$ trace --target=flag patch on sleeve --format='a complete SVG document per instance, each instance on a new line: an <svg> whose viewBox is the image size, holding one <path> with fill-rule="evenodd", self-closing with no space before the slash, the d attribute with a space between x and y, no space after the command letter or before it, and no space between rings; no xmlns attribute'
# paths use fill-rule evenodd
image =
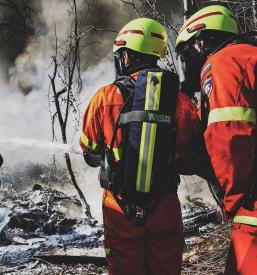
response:
<svg viewBox="0 0 257 275"><path fill-rule="evenodd" d="M212 66L211 63L207 64L202 70L201 75L201 79L203 79L203 78L206 74L209 70L210 71Z"/></svg>
<svg viewBox="0 0 257 275"><path fill-rule="evenodd" d="M212 91L212 77L209 77L204 81L203 86L203 92L209 97Z"/></svg>

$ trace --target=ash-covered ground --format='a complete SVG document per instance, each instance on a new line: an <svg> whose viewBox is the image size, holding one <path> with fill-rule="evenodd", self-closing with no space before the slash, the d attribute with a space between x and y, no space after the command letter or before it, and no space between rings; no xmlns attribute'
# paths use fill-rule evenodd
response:
<svg viewBox="0 0 257 275"><path fill-rule="evenodd" d="M1 190L0 213L0 274L67 274L107 274L103 243L103 227L100 220L85 217L79 200L68 192L65 186L70 184L68 175L56 167L54 172L49 173L49 166L30 164L21 168L5 169L1 171L1 180L5 187ZM187 204L183 204L183 218L186 241L184 257L183 274L209 274L222 274L226 250L228 243L229 226L220 224L220 214L216 207L208 204L199 199L195 198Z"/></svg>

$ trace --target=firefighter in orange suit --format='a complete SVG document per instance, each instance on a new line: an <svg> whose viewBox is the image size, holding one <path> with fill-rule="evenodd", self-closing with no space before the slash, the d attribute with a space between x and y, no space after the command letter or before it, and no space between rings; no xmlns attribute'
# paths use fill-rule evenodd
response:
<svg viewBox="0 0 257 275"><path fill-rule="evenodd" d="M252 34L238 34L238 26L235 18L229 9L220 5L212 5L201 9L186 21L177 38L176 48L181 57L185 70L185 78L186 86L194 89L201 89L201 119L203 127L206 148L218 182L224 195L224 208L228 218L233 218L233 227L229 252L226 265L225 274L257 275L257 204L256 185L257 181L256 172L256 126L257 94L256 85L257 57L256 36Z"/></svg>
<svg viewBox="0 0 257 275"><path fill-rule="evenodd" d="M154 209L147 217L144 226L133 225L126 217L110 191L104 190L103 199L103 216L105 235L105 248L109 274L120 275L143 275L152 274L159 275L166 274L179 275L181 271L183 242L183 235L181 211L180 204L176 192L166 194L158 203ZM131 75L135 80L139 71L149 68L156 68L158 59L165 56L167 45L167 34L164 26L154 20L146 18L140 18L132 21L125 25L116 38L113 50L117 75ZM124 101L121 92L114 83L100 88L93 97L85 113L83 123L83 133L80 139L80 143L87 163L92 166L98 166L97 156L102 154L105 147L111 144L115 124ZM182 153L192 136L197 132L199 125L199 120L196 109L189 98L181 92L178 98L176 115L177 121L177 153ZM122 130L118 129L113 150L113 154L118 163L121 157Z"/></svg>

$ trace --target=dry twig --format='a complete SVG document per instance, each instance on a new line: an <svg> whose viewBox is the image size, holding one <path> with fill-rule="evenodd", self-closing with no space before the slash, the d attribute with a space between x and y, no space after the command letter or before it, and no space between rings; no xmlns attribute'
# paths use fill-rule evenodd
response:
<svg viewBox="0 0 257 275"><path fill-rule="evenodd" d="M186 251L183 256L183 275L214 275L223 274L225 265L225 261L229 244L230 226L231 225L227 224L213 227L213 230L198 237L187 243Z"/></svg>

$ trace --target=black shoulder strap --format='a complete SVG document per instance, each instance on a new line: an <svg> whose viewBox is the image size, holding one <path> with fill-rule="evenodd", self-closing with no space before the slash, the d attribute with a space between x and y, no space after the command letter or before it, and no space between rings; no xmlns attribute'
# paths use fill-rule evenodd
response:
<svg viewBox="0 0 257 275"><path fill-rule="evenodd" d="M172 140L172 149L173 151L171 155L170 160L171 166L173 163L173 167L171 167L173 175L176 176L175 170L174 169L175 165L176 153L176 130L177 132L176 125L176 114L178 99L180 91L180 89L179 88L174 91L172 100L171 101L171 116L174 118L173 121L172 133L173 131ZM177 77L178 79L178 76Z"/></svg>
<svg viewBox="0 0 257 275"><path fill-rule="evenodd" d="M130 76L122 76L118 78L113 82L117 87L118 87L122 95L124 103L125 103L127 98L132 95L133 95L135 87L135 79L134 79Z"/></svg>
<svg viewBox="0 0 257 275"><path fill-rule="evenodd" d="M127 110L132 102L132 100L135 88L135 79L129 76L123 76L118 78L113 82L117 87L118 87L122 95L124 104L122 106L116 122L115 125L113 134L110 146L110 150L114 149L113 148L116 137L117 131L119 127L119 123L121 114Z"/></svg>

